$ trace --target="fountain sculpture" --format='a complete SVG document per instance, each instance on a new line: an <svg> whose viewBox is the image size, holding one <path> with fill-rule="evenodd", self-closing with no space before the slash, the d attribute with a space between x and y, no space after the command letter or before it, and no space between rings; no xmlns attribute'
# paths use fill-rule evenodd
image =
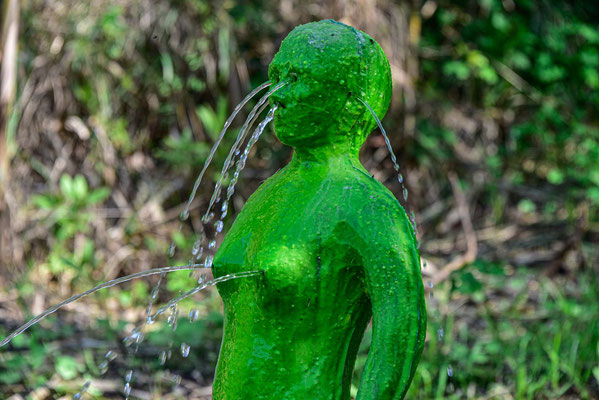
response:
<svg viewBox="0 0 599 400"><path fill-rule="evenodd" d="M404 397L417 365L424 344L426 317L419 256L413 228L404 210L390 191L368 174L358 159L359 148L377 124L369 109L382 118L389 105L391 90L389 63L379 45L368 35L342 23L329 20L298 26L287 36L269 67L269 77L272 83L290 82L271 95L276 133L281 142L295 148L289 164L261 185L244 206L216 254L212 265L215 277L246 271L263 271L258 275L217 284L225 309L225 329L213 389L213 400L251 399L295 400L314 399L349 399L350 381L358 348L369 319L373 316L373 339L356 399L400 399Z"/></svg>

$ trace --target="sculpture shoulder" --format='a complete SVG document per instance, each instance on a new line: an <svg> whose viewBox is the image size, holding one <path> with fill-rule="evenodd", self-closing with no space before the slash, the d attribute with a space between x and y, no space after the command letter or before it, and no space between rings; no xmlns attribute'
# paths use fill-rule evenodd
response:
<svg viewBox="0 0 599 400"><path fill-rule="evenodd" d="M356 180L356 184L352 185L351 195L352 200L348 202L350 206L346 209L347 219L352 222L353 230L365 240L369 242L373 241L379 245L391 244L396 245L400 243L412 245L416 244L415 232L406 212L392 192L376 179L361 174Z"/></svg>

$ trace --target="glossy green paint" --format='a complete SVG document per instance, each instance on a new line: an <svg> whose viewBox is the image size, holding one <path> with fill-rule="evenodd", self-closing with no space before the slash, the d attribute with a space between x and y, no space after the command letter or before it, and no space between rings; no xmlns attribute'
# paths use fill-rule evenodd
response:
<svg viewBox="0 0 599 400"><path fill-rule="evenodd" d="M378 44L366 34L334 21L322 21L297 27L285 39L270 66L269 75L273 82L291 81L270 98L279 107L275 114L275 131L280 140L294 148L292 161L261 185L244 206L216 254L213 266L215 277L239 271L262 270L263 275L217 284L225 309L225 329L213 389L213 399L326 400L349 399L350 382L358 347L368 322L373 316L373 339L357 399L402 399L412 378L424 344L426 317L419 256L413 230L404 210L390 191L368 174L358 159L359 148L375 125L373 118L356 97L361 96L382 117L389 106L391 87L389 63Z"/></svg>

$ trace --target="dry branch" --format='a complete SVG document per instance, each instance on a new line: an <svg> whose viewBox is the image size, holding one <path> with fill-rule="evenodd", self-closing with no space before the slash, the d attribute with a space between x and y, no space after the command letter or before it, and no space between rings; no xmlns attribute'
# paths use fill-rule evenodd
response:
<svg viewBox="0 0 599 400"><path fill-rule="evenodd" d="M462 268L475 260L478 252L478 248L477 239L471 219L469 208L464 194L460 186L455 172L450 172L448 176L456 202L458 212L466 241L467 248L465 253L455 258L444 267L439 270L432 278L433 284L437 284L447 279L451 273Z"/></svg>

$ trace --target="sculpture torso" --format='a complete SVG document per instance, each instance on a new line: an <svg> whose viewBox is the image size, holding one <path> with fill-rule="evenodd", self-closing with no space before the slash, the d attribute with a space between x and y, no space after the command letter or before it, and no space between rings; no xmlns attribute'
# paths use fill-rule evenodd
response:
<svg viewBox="0 0 599 400"><path fill-rule="evenodd" d="M258 270L265 271L262 276L220 283L218 288L225 303L226 328L223 346L234 344L235 349L222 349L214 389L217 398L228 399L251 398L262 399L342 399L348 393L355 352L371 313L364 278L363 261L355 228L357 215L350 217L351 211L366 203L374 187L381 186L364 172L354 168L348 160L339 160L340 164L293 163L265 182L248 201L217 253L214 263L215 277L241 271ZM226 376L246 373L251 372L228 383ZM349 369L344 382L343 376L345 367ZM273 368L284 373L273 375ZM298 382L296 376L302 376L304 381Z"/></svg>

